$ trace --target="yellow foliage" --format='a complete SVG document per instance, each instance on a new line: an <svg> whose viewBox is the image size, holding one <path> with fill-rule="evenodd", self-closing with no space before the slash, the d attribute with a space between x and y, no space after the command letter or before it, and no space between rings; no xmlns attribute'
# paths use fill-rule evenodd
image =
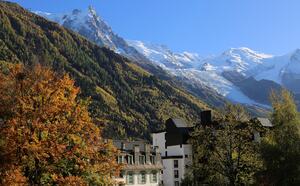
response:
<svg viewBox="0 0 300 186"><path fill-rule="evenodd" d="M100 87L98 85L96 88L96 92L101 95L101 96L106 103L107 105L111 105L112 107L116 107L117 105L117 101L114 96L113 96L109 93Z"/></svg>
<svg viewBox="0 0 300 186"><path fill-rule="evenodd" d="M77 100L77 96L80 90L74 86L74 81L67 75L61 75L54 73L51 69L39 66L32 68L24 68L21 64L10 68L10 72L8 75L0 73L0 116L4 123L0 127L0 157L3 161L0 162L0 173L6 175L9 179L15 174L21 178L22 170L27 170L27 178L31 183L42 184L51 182L51 175L58 175L61 182L67 185L71 185L76 182L81 183L85 183L84 173L98 174L105 175L109 182L110 176L118 173L119 167L116 162L114 156L117 151L108 144L104 142L101 136L101 131L92 121L89 115L86 101ZM71 177L65 177L61 176L61 171L69 171L69 169L77 169L76 176L82 174L82 176L76 177L71 176L72 172L68 173ZM13 172L5 173L16 165L19 167L18 172ZM5 178L4 181L9 180Z"/></svg>
<svg viewBox="0 0 300 186"><path fill-rule="evenodd" d="M141 75L149 77L151 74L140 67L133 63L126 63L127 65L135 71L141 74Z"/></svg>

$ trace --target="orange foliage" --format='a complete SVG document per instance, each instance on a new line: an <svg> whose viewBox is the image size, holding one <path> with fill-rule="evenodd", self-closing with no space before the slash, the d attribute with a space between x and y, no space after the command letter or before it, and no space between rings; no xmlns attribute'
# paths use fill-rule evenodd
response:
<svg viewBox="0 0 300 186"><path fill-rule="evenodd" d="M69 177L61 178L58 180L58 185L71 186L86 186L88 185L81 177L71 176L67 176Z"/></svg>
<svg viewBox="0 0 300 186"><path fill-rule="evenodd" d="M89 101L78 100L77 97L80 89L74 86L74 81L67 75L58 75L48 68L42 67L38 65L32 68L25 68L21 65L17 65L13 67L8 75L0 74L0 151L2 172L6 169L11 169L13 164L22 168L23 173L28 179L30 184L40 184L46 175L58 175L58 177L64 177L65 181L70 182L80 179L81 175L92 174L98 174L106 179L118 172L119 168L115 160L116 149L109 143L105 143L101 137L100 130L93 122L89 115L87 107ZM53 182L58 181L50 176ZM70 175L78 176L76 177L66 177Z"/></svg>
<svg viewBox="0 0 300 186"><path fill-rule="evenodd" d="M6 186L28 186L26 177L23 176L20 168L16 168L14 170L13 168L6 171L2 174L1 173L2 179L3 179L2 184Z"/></svg>

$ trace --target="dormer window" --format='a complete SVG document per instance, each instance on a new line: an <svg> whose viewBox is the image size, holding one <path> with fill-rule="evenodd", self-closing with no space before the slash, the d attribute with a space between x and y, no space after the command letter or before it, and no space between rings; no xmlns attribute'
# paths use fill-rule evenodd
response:
<svg viewBox="0 0 300 186"><path fill-rule="evenodd" d="M139 155L139 164L145 164L145 156L141 155L140 157Z"/></svg>
<svg viewBox="0 0 300 186"><path fill-rule="evenodd" d="M124 163L124 156L120 155L119 157L118 155L117 162L120 164Z"/></svg>
<svg viewBox="0 0 300 186"><path fill-rule="evenodd" d="M150 158L150 160L151 164L155 164L155 156L151 155Z"/></svg>
<svg viewBox="0 0 300 186"><path fill-rule="evenodd" d="M127 164L128 164L132 165L133 163L133 156L132 155L128 155L127 158Z"/></svg>

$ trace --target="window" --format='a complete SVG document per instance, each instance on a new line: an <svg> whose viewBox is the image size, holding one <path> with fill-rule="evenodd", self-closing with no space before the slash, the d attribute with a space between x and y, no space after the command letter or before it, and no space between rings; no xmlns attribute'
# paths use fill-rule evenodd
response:
<svg viewBox="0 0 300 186"><path fill-rule="evenodd" d="M174 170L174 178L179 178L179 174L178 170Z"/></svg>
<svg viewBox="0 0 300 186"><path fill-rule="evenodd" d="M150 156L150 160L151 164L155 164L155 156Z"/></svg>
<svg viewBox="0 0 300 186"><path fill-rule="evenodd" d="M174 184L175 186L179 186L179 181L175 181Z"/></svg>
<svg viewBox="0 0 300 186"><path fill-rule="evenodd" d="M140 172L139 178L138 181L139 184L145 184L146 182L146 173L144 172Z"/></svg>
<svg viewBox="0 0 300 186"><path fill-rule="evenodd" d="M128 173L126 178L128 178L126 180L127 184L134 184L134 177L133 172L130 172Z"/></svg>
<svg viewBox="0 0 300 186"><path fill-rule="evenodd" d="M145 156L139 156L139 164L145 164Z"/></svg>
<svg viewBox="0 0 300 186"><path fill-rule="evenodd" d="M152 171L151 174L151 182L153 183L157 183L158 179L157 178L157 171Z"/></svg>
<svg viewBox="0 0 300 186"><path fill-rule="evenodd" d="M129 155L128 154L127 160L127 164L128 164L132 165L133 163L133 156Z"/></svg>
<svg viewBox="0 0 300 186"><path fill-rule="evenodd" d="M119 177L122 178L124 177L125 179L124 175L124 171L120 171Z"/></svg>
<svg viewBox="0 0 300 186"><path fill-rule="evenodd" d="M178 168L178 160L174 160L174 168Z"/></svg>
<svg viewBox="0 0 300 186"><path fill-rule="evenodd" d="M124 156L118 156L117 162L120 163L118 164L124 163Z"/></svg>

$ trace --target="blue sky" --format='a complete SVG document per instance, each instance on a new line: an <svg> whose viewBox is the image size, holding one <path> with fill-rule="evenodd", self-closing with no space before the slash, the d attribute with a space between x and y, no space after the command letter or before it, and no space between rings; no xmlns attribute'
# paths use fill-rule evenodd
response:
<svg viewBox="0 0 300 186"><path fill-rule="evenodd" d="M75 8L84 9L90 5L94 6L97 11L113 29L116 33L125 38L163 44L169 46L172 50L197 52L202 55L217 54L231 47L240 47L245 46L262 52L280 55L291 51L300 47L300 0L12 0L23 6L32 10L38 10L52 12L68 12Z"/></svg>

